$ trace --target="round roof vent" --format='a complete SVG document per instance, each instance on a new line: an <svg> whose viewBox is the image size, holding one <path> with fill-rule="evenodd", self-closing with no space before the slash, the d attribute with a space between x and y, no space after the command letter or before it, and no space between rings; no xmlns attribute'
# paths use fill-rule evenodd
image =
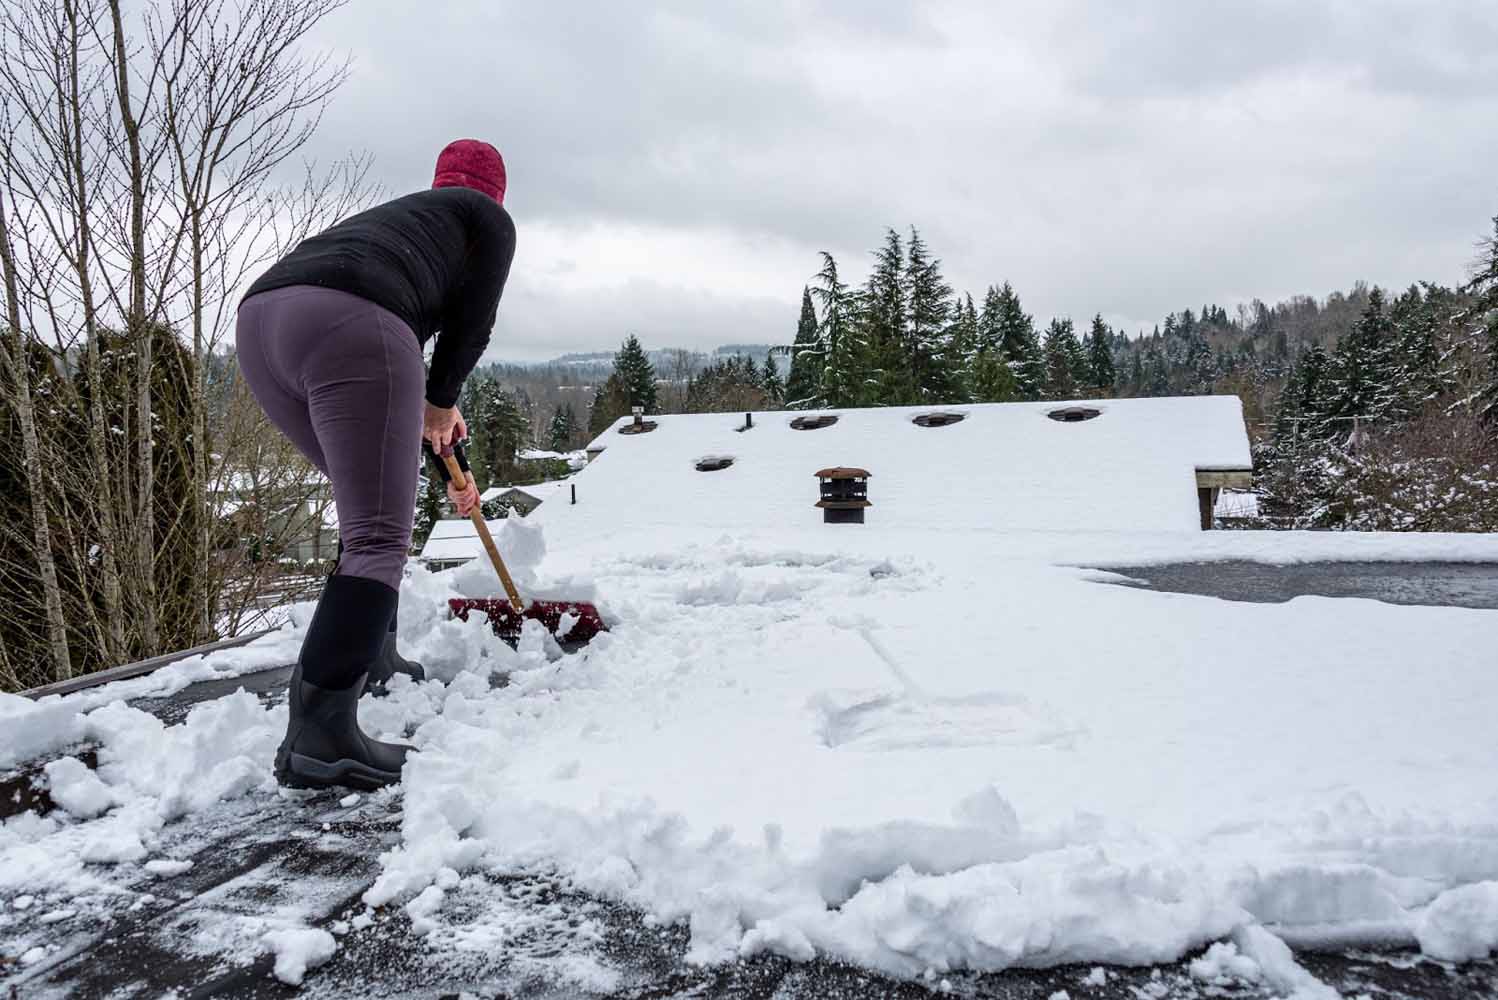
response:
<svg viewBox="0 0 1498 1000"><path fill-rule="evenodd" d="M838 415L817 415L798 417L789 422L791 427L798 430L812 430L819 429L833 425L838 421Z"/></svg>
<svg viewBox="0 0 1498 1000"><path fill-rule="evenodd" d="M733 456L707 456L698 460L695 464L695 469L700 472L720 471L729 467L735 462Z"/></svg>
<svg viewBox="0 0 1498 1000"><path fill-rule="evenodd" d="M932 412L917 415L912 418L912 422L921 427L942 427L962 421L967 415L963 413L951 412Z"/></svg>
<svg viewBox="0 0 1498 1000"><path fill-rule="evenodd" d="M1060 422L1080 422L1093 419L1101 415L1101 411L1090 407L1073 406L1060 408L1050 411L1046 414L1050 419Z"/></svg>

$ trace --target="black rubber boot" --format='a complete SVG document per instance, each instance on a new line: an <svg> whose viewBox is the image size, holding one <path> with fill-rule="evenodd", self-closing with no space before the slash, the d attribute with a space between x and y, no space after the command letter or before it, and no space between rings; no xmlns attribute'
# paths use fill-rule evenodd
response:
<svg viewBox="0 0 1498 1000"><path fill-rule="evenodd" d="M391 619L386 636L379 655L370 669L366 690L372 695L377 697L386 695L388 682L395 674L400 673L407 675L415 682L422 682L426 676L424 668L421 664L408 660L399 653L396 640L397 633L396 629L399 611L397 602L397 608Z"/></svg>
<svg viewBox="0 0 1498 1000"><path fill-rule="evenodd" d="M366 791L397 783L409 747L372 740L358 728L357 704L365 686L368 671L379 656L395 601L395 592L386 585L366 578L337 575L330 578L305 638L300 660L291 677L288 730L275 758L275 775L282 785L300 788L346 787Z"/></svg>

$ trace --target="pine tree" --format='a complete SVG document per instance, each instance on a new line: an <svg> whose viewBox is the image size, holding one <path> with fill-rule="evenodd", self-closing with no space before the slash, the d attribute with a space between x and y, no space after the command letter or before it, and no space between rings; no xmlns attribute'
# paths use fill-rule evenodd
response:
<svg viewBox="0 0 1498 1000"><path fill-rule="evenodd" d="M875 264L857 302L857 331L863 355L862 374L858 388L844 405L897 405L916 402L915 374L909 367L909 352L906 347L907 311L904 251L899 234L889 228L883 248L873 252Z"/></svg>
<svg viewBox="0 0 1498 1000"><path fill-rule="evenodd" d="M1392 325L1386 312L1383 291L1375 286L1370 293L1361 317L1353 329L1338 342L1330 374L1328 419L1342 422L1339 431L1346 433L1381 418L1391 405L1392 391L1390 368Z"/></svg>
<svg viewBox="0 0 1498 1000"><path fill-rule="evenodd" d="M551 451L562 452L570 450L576 429L576 418L570 403L564 403L555 410L548 432L548 446Z"/></svg>
<svg viewBox="0 0 1498 1000"><path fill-rule="evenodd" d="M954 387L948 377L948 333L952 315L952 289L942 278L939 259L929 256L926 245L915 228L911 227L903 276L907 324L901 340L905 364L910 375L909 402L930 402L950 398Z"/></svg>
<svg viewBox="0 0 1498 1000"><path fill-rule="evenodd" d="M952 320L947 335L946 381L948 385L946 400L952 402L964 402L973 399L977 377L977 367L980 354L980 339L978 314L971 294L967 294L954 307ZM992 362L1002 363L1002 359L993 351Z"/></svg>
<svg viewBox="0 0 1498 1000"><path fill-rule="evenodd" d="M413 521L412 546L418 551L425 543L435 523L443 518L446 506L446 496L442 479L434 471L426 476L418 490Z"/></svg>
<svg viewBox="0 0 1498 1000"><path fill-rule="evenodd" d="M1482 251L1473 268L1470 280L1463 290L1474 300L1467 313L1471 327L1471 338L1475 345L1476 391L1473 397L1476 411L1489 420L1498 421L1498 215L1493 220L1493 235L1482 242Z"/></svg>
<svg viewBox="0 0 1498 1000"><path fill-rule="evenodd" d="M1088 362L1088 383L1097 395L1103 396L1111 395L1114 391L1117 374L1111 349L1112 333L1099 314L1093 320L1086 347Z"/></svg>
<svg viewBox="0 0 1498 1000"><path fill-rule="evenodd" d="M827 346L823 338L823 330L819 327L810 288L803 288L802 306L795 339L791 351L790 369L784 388L785 405L791 409L813 408L820 404L822 393L822 376L827 363ZM835 264L833 270L835 281Z"/></svg>
<svg viewBox="0 0 1498 1000"><path fill-rule="evenodd" d="M1078 395L1079 384L1085 381L1086 365L1086 356L1075 334L1071 319L1053 319L1047 330L1044 345L1047 375L1046 394L1051 399L1071 399Z"/></svg>
<svg viewBox="0 0 1498 1000"><path fill-rule="evenodd" d="M646 414L657 413L657 388L654 370L636 335L629 335L614 358L614 372L619 378L628 396L630 406L642 406Z"/></svg>
<svg viewBox="0 0 1498 1000"><path fill-rule="evenodd" d="M773 355L767 353L761 375L761 383L765 393L767 408L778 408L784 403L785 388L781 380Z"/></svg>
<svg viewBox="0 0 1498 1000"><path fill-rule="evenodd" d="M1000 348L1012 371L1020 399L1039 399L1044 392L1047 378L1046 360L1035 330L1032 317L1023 310L1020 300L1010 284L1006 282L997 292L991 286L985 298L984 317L980 317L981 336L986 340L991 336L997 338Z"/></svg>
<svg viewBox="0 0 1498 1000"><path fill-rule="evenodd" d="M818 338L826 353L818 405L836 407L857 405L861 397L866 360L858 304L848 288L840 279L836 262L830 254L822 251L823 265L817 276L817 285L812 288L812 294L820 307L821 321Z"/></svg>
<svg viewBox="0 0 1498 1000"><path fill-rule="evenodd" d="M632 411L628 392L620 375L616 372L609 375L608 379L597 388L589 411L588 432L590 438L595 438L609 428L619 417L627 415Z"/></svg>

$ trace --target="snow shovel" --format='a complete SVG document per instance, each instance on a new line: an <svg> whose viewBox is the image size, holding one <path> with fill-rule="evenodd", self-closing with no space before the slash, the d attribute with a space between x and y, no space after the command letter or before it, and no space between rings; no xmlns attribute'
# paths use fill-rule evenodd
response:
<svg viewBox="0 0 1498 1000"><path fill-rule="evenodd" d="M585 644L607 628L595 606L585 602L537 601L527 604L521 596L499 553L480 508L476 506L469 515L508 598L455 598L448 600L452 614L465 622L474 611L485 613L493 630L505 641L518 641L525 619L538 621L561 642L571 645ZM466 458L459 444L443 450L438 464L444 480L453 482L460 491L468 485Z"/></svg>

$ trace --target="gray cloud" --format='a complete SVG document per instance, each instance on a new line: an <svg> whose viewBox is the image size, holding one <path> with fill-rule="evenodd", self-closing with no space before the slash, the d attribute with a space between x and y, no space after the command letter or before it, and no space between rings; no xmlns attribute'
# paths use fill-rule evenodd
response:
<svg viewBox="0 0 1498 1000"><path fill-rule="evenodd" d="M442 0L419 5L354 5L329 20L319 42L354 54L355 73L317 138L322 153L365 147L376 153L378 178L393 192L426 185L436 149L459 134L489 138L505 151L521 246L494 353L527 357L616 344L628 325L657 345L788 339L818 249L831 249L856 280L886 225L918 224L960 289L1011 280L1036 316L1103 314L1133 329L1185 305L1328 291L1359 278L1396 285L1419 278L1456 281L1498 200L1498 7L1467 3L1114 4L1076 0L1027 9L972 2L540 4ZM678 250L697 238L714 248L697 259Z"/></svg>

